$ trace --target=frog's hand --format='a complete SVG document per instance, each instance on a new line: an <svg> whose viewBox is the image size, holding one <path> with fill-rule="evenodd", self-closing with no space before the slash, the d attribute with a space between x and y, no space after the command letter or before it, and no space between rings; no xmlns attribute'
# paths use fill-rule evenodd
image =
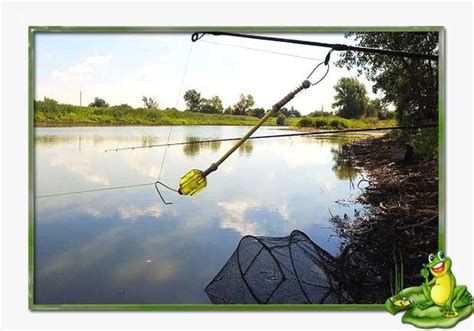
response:
<svg viewBox="0 0 474 331"><path fill-rule="evenodd" d="M420 274L426 281L428 278L430 273L428 269L425 264L423 264L422 269L420 270Z"/></svg>

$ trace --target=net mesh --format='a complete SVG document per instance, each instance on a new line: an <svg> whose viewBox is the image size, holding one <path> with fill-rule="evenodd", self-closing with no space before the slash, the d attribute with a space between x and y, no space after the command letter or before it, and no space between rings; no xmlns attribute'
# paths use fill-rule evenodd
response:
<svg viewBox="0 0 474 331"><path fill-rule="evenodd" d="M220 271L208 285L205 290L211 302L216 304L327 304L347 301L338 289L338 282L334 272L336 260L330 254L310 240L308 236L300 231L293 231L288 237L258 237L249 235L242 238L232 255Z"/></svg>

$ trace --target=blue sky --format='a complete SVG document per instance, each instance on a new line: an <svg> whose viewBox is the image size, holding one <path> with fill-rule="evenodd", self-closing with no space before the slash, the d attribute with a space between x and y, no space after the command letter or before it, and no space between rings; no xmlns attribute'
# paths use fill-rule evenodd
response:
<svg viewBox="0 0 474 331"><path fill-rule="evenodd" d="M52 98L64 103L79 104L79 91L83 96L83 105L91 102L95 96L103 98L112 105L126 103L135 107L142 105L141 96L156 97L161 108L172 107L185 108L182 96L187 89L196 89L206 98L216 95L220 96L225 106L235 104L241 93L254 95L256 107L269 108L303 80L317 63L319 59L324 59L328 49L323 48L219 36L207 35L197 42L192 44L189 34L156 33L150 34L118 34L38 33L36 37L36 99ZM303 92L289 104L305 114L320 108L330 111L334 96L334 84L342 77L356 76L355 70L350 71L332 65L327 78L317 86ZM352 43L341 34L306 33L302 34L275 34L275 36L335 43ZM275 52L291 54L311 58L305 59L248 49L254 48ZM372 98L371 84L360 76ZM181 93L180 88L187 60L190 53L188 68L184 77ZM335 51L332 56L333 61L338 58Z"/></svg>

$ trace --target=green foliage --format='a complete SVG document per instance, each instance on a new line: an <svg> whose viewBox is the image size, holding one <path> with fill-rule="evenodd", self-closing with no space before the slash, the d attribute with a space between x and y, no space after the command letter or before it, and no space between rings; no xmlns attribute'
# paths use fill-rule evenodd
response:
<svg viewBox="0 0 474 331"><path fill-rule="evenodd" d="M104 99L97 97L95 97L93 102L89 104L89 107L96 107L105 108L109 107L109 105Z"/></svg>
<svg viewBox="0 0 474 331"><path fill-rule="evenodd" d="M320 111L315 111L307 115L307 116L312 117L322 117L329 116L333 116L335 115L331 112L327 112L323 110L318 110Z"/></svg>
<svg viewBox="0 0 474 331"><path fill-rule="evenodd" d="M281 114L277 117L276 122L276 124L279 126L283 126L285 125L285 121L286 119L285 115Z"/></svg>
<svg viewBox="0 0 474 331"><path fill-rule="evenodd" d="M201 98L201 94L197 91L193 89L194 90L188 90L184 95L184 99L187 107L186 110L193 112L199 112L213 114L223 113L224 108L221 99L217 96L213 96L209 99Z"/></svg>
<svg viewBox="0 0 474 331"><path fill-rule="evenodd" d="M292 106L291 107L287 114L283 114L288 118L295 117L297 118L300 118L302 116L301 113Z"/></svg>
<svg viewBox="0 0 474 331"><path fill-rule="evenodd" d="M121 108L126 109L133 110L133 107L129 106L131 105L125 104L119 104L121 105L117 105L110 107L113 108Z"/></svg>
<svg viewBox="0 0 474 331"><path fill-rule="evenodd" d="M199 112L201 109L201 94L195 90L193 89L191 90L186 91L183 97L187 107L186 110L188 111L195 112Z"/></svg>
<svg viewBox="0 0 474 331"><path fill-rule="evenodd" d="M221 99L217 96L214 96L209 99L202 99L201 102L201 109L200 111L204 113L223 113L223 107Z"/></svg>
<svg viewBox="0 0 474 331"><path fill-rule="evenodd" d="M396 119L397 116L395 115L398 114L394 111L384 111L377 113L377 118L380 120L392 119Z"/></svg>
<svg viewBox="0 0 474 331"><path fill-rule="evenodd" d="M373 100L369 100L367 109L366 113L366 117L379 117L377 116L381 113L385 113L388 111L386 107L382 102L380 99L375 99Z"/></svg>
<svg viewBox="0 0 474 331"><path fill-rule="evenodd" d="M265 109L261 108L255 108L250 111L250 115L255 117L262 118L265 114L266 113Z"/></svg>
<svg viewBox="0 0 474 331"><path fill-rule="evenodd" d="M337 83L334 88L336 92L335 101L332 106L335 108L338 116L346 118L360 118L366 115L369 101L366 89L364 84L360 83L356 78L352 78L342 77Z"/></svg>
<svg viewBox="0 0 474 331"><path fill-rule="evenodd" d="M383 127L394 126L397 124L396 120L391 119L389 120L379 120L376 118L348 119L343 118L335 116L326 116L322 117L304 117L294 124L286 123L290 125L295 125L299 127L325 129L333 129L356 128L360 128Z"/></svg>
<svg viewBox="0 0 474 331"><path fill-rule="evenodd" d="M142 101L144 102L145 108L150 109L158 109L159 104L158 103L155 98L151 97L142 96Z"/></svg>
<svg viewBox="0 0 474 331"><path fill-rule="evenodd" d="M422 157L431 159L437 157L438 153L438 132L436 128L426 129L418 130L411 138L410 144L412 145L415 153Z"/></svg>
<svg viewBox="0 0 474 331"><path fill-rule="evenodd" d="M145 108L133 108L126 104L114 106L108 108L90 107L83 107L59 103L50 99L34 102L34 115L36 125L46 126L51 125L170 125L254 125L260 119L256 117L221 114L209 114L198 112L179 111L173 108L157 111ZM311 128L316 127L331 129L331 121L336 120L338 127L358 128L392 126L396 124L396 120L377 121L377 119L371 119L349 120L333 116L331 117L318 117L286 118L283 125L292 126L307 127ZM264 125L277 125L277 118L270 118Z"/></svg>
<svg viewBox="0 0 474 331"><path fill-rule="evenodd" d="M314 127L319 128L327 127L328 126L328 122L326 118L315 118L314 121Z"/></svg>
<svg viewBox="0 0 474 331"><path fill-rule="evenodd" d="M56 100L48 98L45 97L43 101L36 101L34 102L35 108L40 107L42 112L53 112L57 110L58 103Z"/></svg>
<svg viewBox="0 0 474 331"><path fill-rule="evenodd" d="M285 107L281 108L278 112L275 113L274 117L278 117L280 113L281 114L282 114L287 118L299 118L302 116L301 113L292 106L290 109L289 109Z"/></svg>
<svg viewBox="0 0 474 331"><path fill-rule="evenodd" d="M239 101L237 101L237 103L233 105L232 110L232 114L235 115L247 115L249 111L254 105L255 103L252 95L248 94L250 95L245 96L243 93L242 95L241 93Z"/></svg>
<svg viewBox="0 0 474 331"><path fill-rule="evenodd" d="M152 109L140 108L135 109L127 105L114 106L109 108L83 107L64 104L48 101L35 101L34 106L34 115L36 125L43 125L47 126L52 125L123 125L254 125L259 119L255 117L218 114L210 114L191 112L185 112L174 109L168 109L160 111L156 111ZM276 125L276 119L269 119L265 125Z"/></svg>
<svg viewBox="0 0 474 331"><path fill-rule="evenodd" d="M342 129L347 128L347 124L343 120L338 118L333 118L329 123L330 127L336 129Z"/></svg>
<svg viewBox="0 0 474 331"><path fill-rule="evenodd" d="M364 53L365 52L343 52L338 63L340 67L344 66L348 68L357 68L359 75L364 74L367 78L375 83L373 87L374 92L382 92L383 96L382 101L386 103L394 103L400 124L419 124L437 121L438 115L438 62ZM437 54L439 49L438 32L359 32L345 34L355 40L357 46L381 48L428 54Z"/></svg>
<svg viewBox="0 0 474 331"><path fill-rule="evenodd" d="M307 117L303 117L298 123L298 126L301 127L313 127L314 124L312 119Z"/></svg>

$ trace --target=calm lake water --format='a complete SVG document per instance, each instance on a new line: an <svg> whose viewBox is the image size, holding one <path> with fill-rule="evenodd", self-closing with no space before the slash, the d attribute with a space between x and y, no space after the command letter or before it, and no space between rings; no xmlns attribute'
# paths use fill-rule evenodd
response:
<svg viewBox="0 0 474 331"><path fill-rule="evenodd" d="M163 189L163 196L173 205L164 205L152 185L124 189L35 199L35 296L37 304L97 303L210 303L204 289L232 254L242 235L286 236L296 229L304 232L314 241L333 255L338 255L340 243L329 220L330 213L353 216L355 209L362 210L360 205L351 203L361 192L350 180L357 184L359 176L355 170L340 165L338 161L341 141L306 137L253 140L247 143L233 155L214 173L209 176L207 188L195 197L184 197ZM156 181L165 148L150 148L104 153L105 149L167 142L169 127L78 127L74 128L36 128L36 196L151 182ZM192 168L205 169L231 146L232 142L169 147L161 179L175 188L180 177ZM242 136L248 127L183 126L173 128L170 142ZM288 133L278 128L261 128L255 135Z"/></svg>

